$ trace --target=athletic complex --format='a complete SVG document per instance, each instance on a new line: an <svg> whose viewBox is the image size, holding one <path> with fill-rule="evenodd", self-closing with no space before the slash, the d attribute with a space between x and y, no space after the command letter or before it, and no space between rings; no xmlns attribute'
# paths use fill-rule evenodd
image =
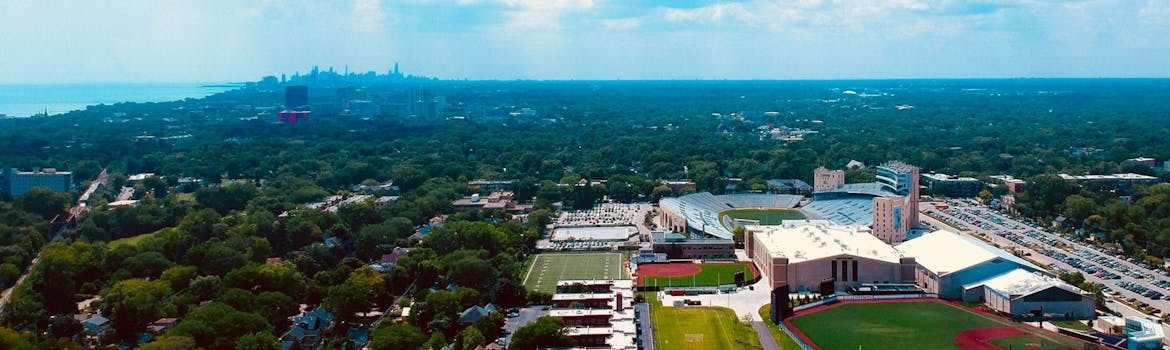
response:
<svg viewBox="0 0 1170 350"><path fill-rule="evenodd" d="M812 197L783 194L696 194L661 199L655 210L657 231L640 238L640 249L579 253L543 253L531 261L523 283L531 291L557 293L557 280L594 280L631 279L635 290L647 291L655 324L683 316L677 310L692 309L710 319L712 330L683 333L661 330L643 333L639 314L637 348L651 342L660 349L687 348L737 348L756 339L736 339L735 332L715 319L752 314L760 307L775 306L780 328L805 349L870 348L991 349L1080 349L1089 343L1050 331L1020 325L1018 321L1094 319L1095 295L1066 284L1045 269L977 239L944 230L918 232L918 168L893 161L877 168L877 183L845 184L843 170L816 169ZM743 249L736 249L731 241L740 227L744 230ZM561 231L576 237L605 234L590 232ZM616 345L599 338L596 345ZM612 228L615 241L623 235Z"/></svg>

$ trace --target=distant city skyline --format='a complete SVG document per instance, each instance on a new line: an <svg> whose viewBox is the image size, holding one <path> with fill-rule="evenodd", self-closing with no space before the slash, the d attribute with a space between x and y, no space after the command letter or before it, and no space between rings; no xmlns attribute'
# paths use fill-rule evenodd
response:
<svg viewBox="0 0 1170 350"><path fill-rule="evenodd" d="M403 73L450 79L768 79L997 78L1024 77L1170 77L1170 0L1113 1L985 0L796 0L790 1L618 0L360 0L323 2L304 0L229 1L132 0L71 2L0 2L0 49L5 57L0 65L0 84L44 83L253 81L263 76L332 67L339 72L391 71L397 61Z"/></svg>

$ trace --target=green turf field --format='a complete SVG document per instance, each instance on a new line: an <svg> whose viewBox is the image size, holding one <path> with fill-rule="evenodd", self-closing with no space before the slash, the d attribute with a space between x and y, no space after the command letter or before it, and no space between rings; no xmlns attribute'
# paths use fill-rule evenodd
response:
<svg viewBox="0 0 1170 350"><path fill-rule="evenodd" d="M775 225L779 224L784 220L802 220L807 218L800 211L791 209L732 209L720 213L720 221L724 223L723 218L754 220L758 221L762 225Z"/></svg>
<svg viewBox="0 0 1170 350"><path fill-rule="evenodd" d="M749 263L715 263L713 264L699 264L701 271L699 274L693 276L679 277L644 277L644 285L671 286L717 286L721 284L734 284L734 273L742 271L746 271L745 278L750 280L755 277Z"/></svg>
<svg viewBox="0 0 1170 350"><path fill-rule="evenodd" d="M751 326L741 322L739 318L731 309L720 307L663 307L653 294L649 294L646 299L651 302L651 316L654 327L654 337L656 348L664 350L680 349L691 350L702 350L711 349L716 350L761 349L759 339Z"/></svg>
<svg viewBox="0 0 1170 350"><path fill-rule="evenodd" d="M555 292L557 281L565 279L616 279L625 278L623 267L622 253L605 253L546 253L537 255L532 261L524 277L524 285L528 290L544 292L550 294Z"/></svg>
<svg viewBox="0 0 1170 350"><path fill-rule="evenodd" d="M941 303L922 302L918 303L885 303L844 305L793 318L792 323L818 346L823 349L852 349L856 348L873 349L958 349L954 341L955 337L963 331L978 328L1001 326L1019 327L1030 332L1035 330L978 314ZM1044 337L1046 343L1064 342L1079 349L1078 344L1069 339L1041 333L1032 333L1036 336Z"/></svg>

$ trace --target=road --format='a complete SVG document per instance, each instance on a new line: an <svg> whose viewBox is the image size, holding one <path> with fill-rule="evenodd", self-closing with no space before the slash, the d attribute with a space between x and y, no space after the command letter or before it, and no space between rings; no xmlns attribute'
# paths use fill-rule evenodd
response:
<svg viewBox="0 0 1170 350"><path fill-rule="evenodd" d="M1133 300L1132 304L1147 303L1152 310L1170 310L1170 300L1163 299L1170 293L1170 273L1160 269L1151 269L1109 252L1079 238L1050 232L1025 220L1011 217L969 200L952 200L945 203L949 208L940 210L936 206L939 202L921 204L923 221L937 228L951 227L959 232L988 241L1005 249L1018 251L1027 258L1052 269L1067 272L1080 271L1087 281L1103 286L1107 298L1111 298L1106 306L1127 316L1144 314L1118 301ZM1163 324L1166 331L1170 334L1170 328Z"/></svg>
<svg viewBox="0 0 1170 350"><path fill-rule="evenodd" d="M62 225L53 235L51 241L55 241L59 240L63 231L72 223L82 216L88 210L85 203L96 189L107 180L107 174L106 169L103 169L95 180L91 182L89 187L79 198L78 202L70 209L70 213L66 223ZM12 287L4 291L0 297L0 315L2 315L6 306L10 300L12 292L27 279L34 267L39 261L40 257L40 252L38 251L37 256L32 259L28 267L24 272L17 280Z"/></svg>

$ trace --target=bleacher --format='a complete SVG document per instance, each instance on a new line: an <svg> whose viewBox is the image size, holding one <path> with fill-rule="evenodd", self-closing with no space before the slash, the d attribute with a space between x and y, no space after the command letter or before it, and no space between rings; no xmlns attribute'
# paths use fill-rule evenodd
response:
<svg viewBox="0 0 1170 350"><path fill-rule="evenodd" d="M790 209L798 205L803 197L796 195L770 194L743 194L721 195L717 196L707 192L701 192L676 198L668 197L661 200L659 204L663 209L678 214L686 219L688 227L696 231L700 231L712 236L725 239L732 239L732 234L719 219L719 212L731 209L744 208Z"/></svg>
<svg viewBox="0 0 1170 350"><path fill-rule="evenodd" d="M829 220L842 225L860 225L867 226L872 225L873 219L873 210L872 197L852 196L854 197L841 197L833 199L828 199L816 200L801 208L806 213L821 219Z"/></svg>

